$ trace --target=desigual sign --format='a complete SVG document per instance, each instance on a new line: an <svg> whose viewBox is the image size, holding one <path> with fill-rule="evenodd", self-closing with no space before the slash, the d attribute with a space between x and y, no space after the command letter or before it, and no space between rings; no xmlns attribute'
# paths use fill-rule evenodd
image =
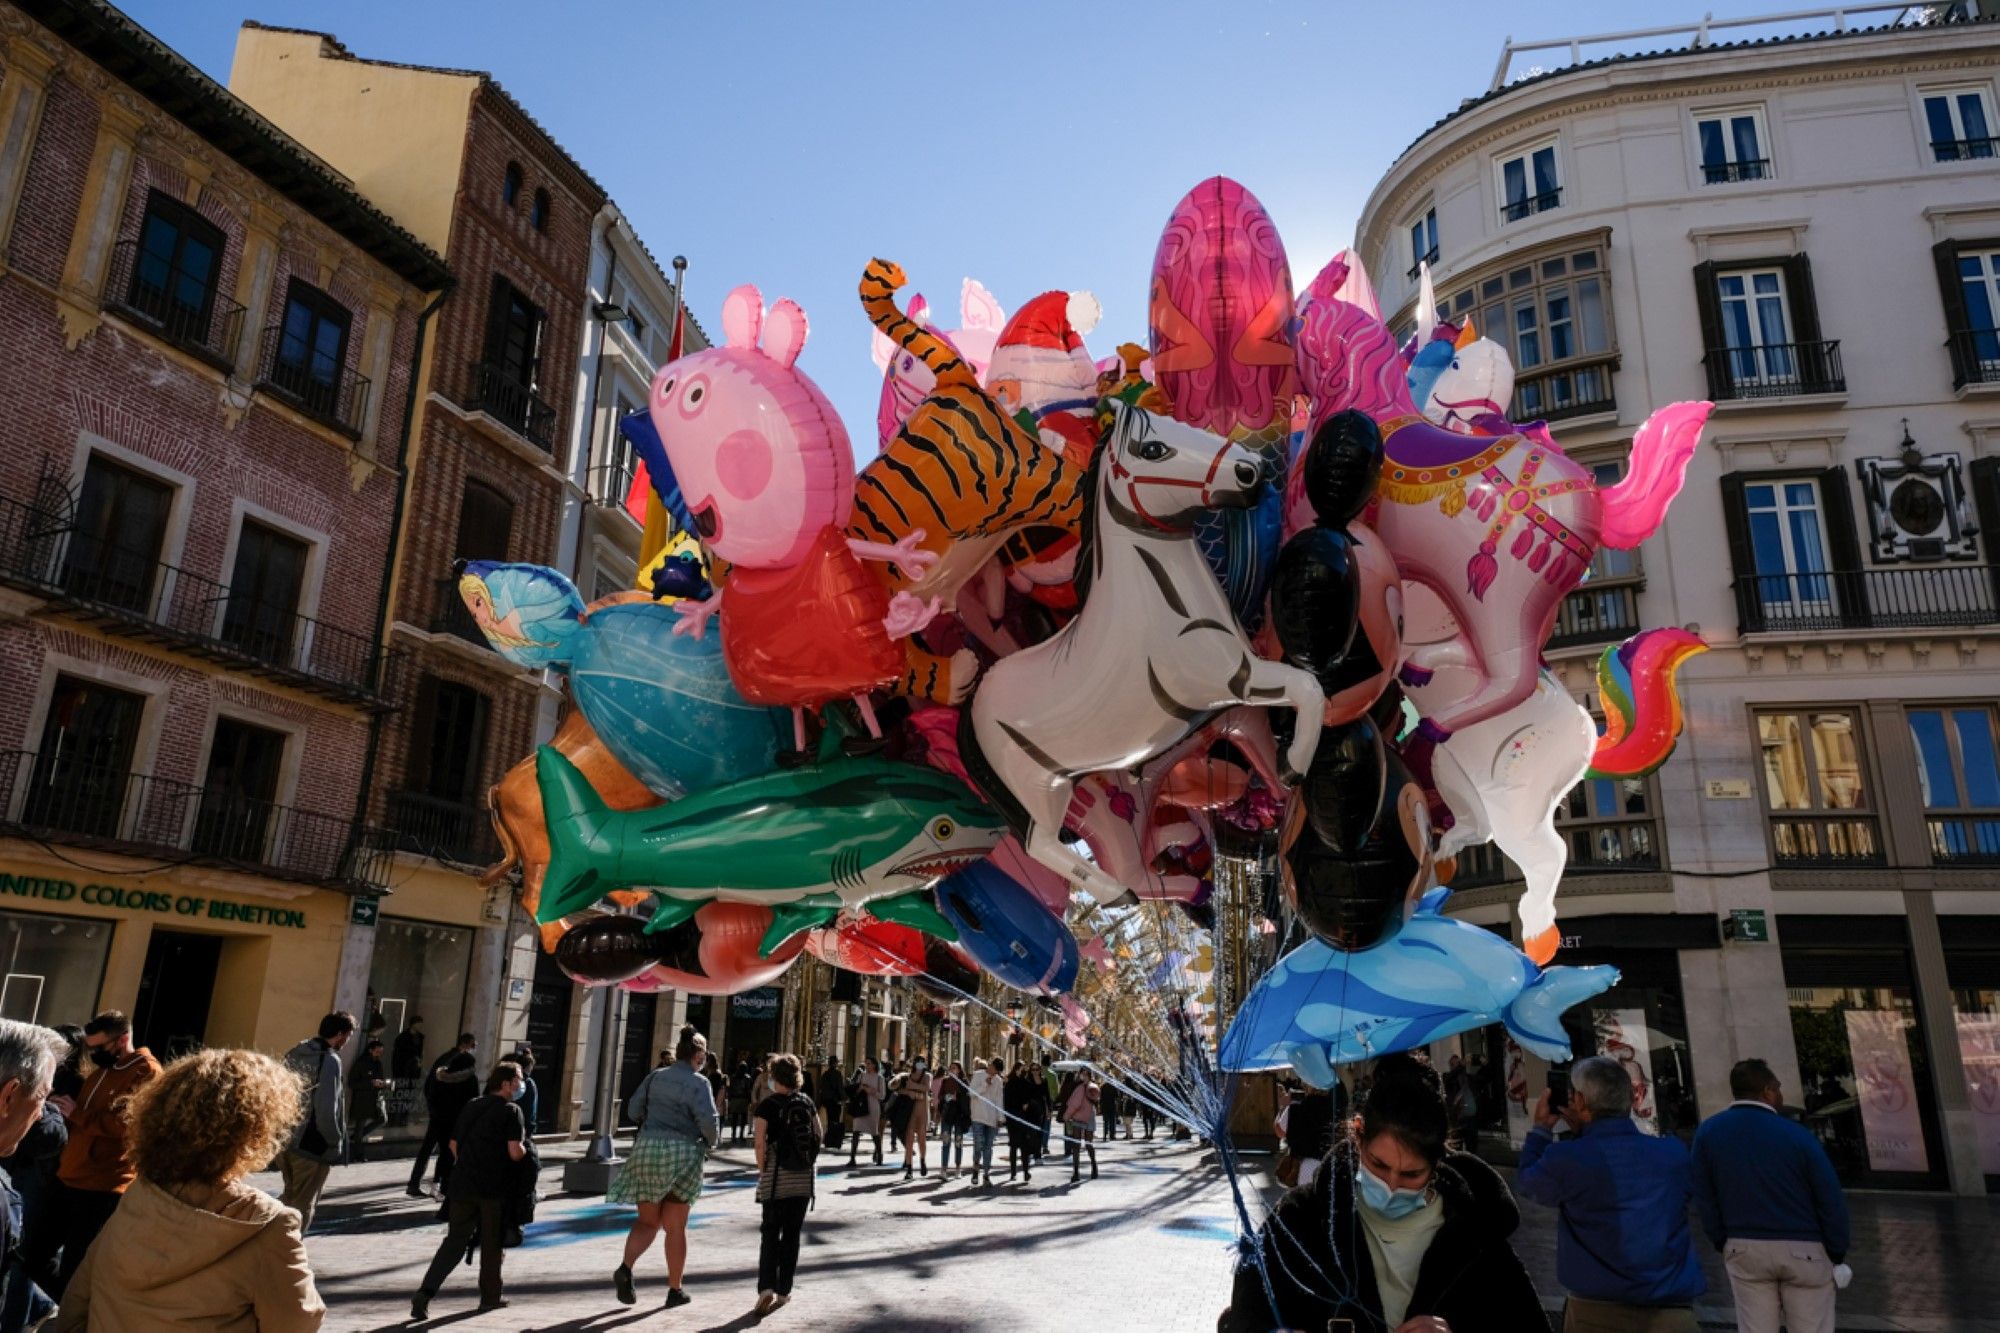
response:
<svg viewBox="0 0 2000 1333"><path fill-rule="evenodd" d="M62 879L0 873L0 897L31 898L58 903L73 902L137 913L151 913L304 930L306 921L304 909L275 907L116 885L78 883Z"/></svg>

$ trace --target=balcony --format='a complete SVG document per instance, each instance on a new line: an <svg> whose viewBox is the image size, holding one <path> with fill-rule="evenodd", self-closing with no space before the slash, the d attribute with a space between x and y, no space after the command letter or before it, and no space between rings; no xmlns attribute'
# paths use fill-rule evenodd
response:
<svg viewBox="0 0 2000 1333"><path fill-rule="evenodd" d="M1573 875L1645 874L1661 870L1655 824L1651 818L1557 823L1557 828L1570 848L1565 874ZM1519 868L1490 842L1459 851L1456 872L1449 886L1456 891L1519 882L1524 878Z"/></svg>
<svg viewBox="0 0 2000 1333"><path fill-rule="evenodd" d="M1587 582L1565 597L1545 649L1550 651L1614 643L1628 638L1641 628L1636 605L1637 593L1645 586L1641 580L1618 583Z"/></svg>
<svg viewBox="0 0 2000 1333"><path fill-rule="evenodd" d="M545 453L553 450L556 410L535 395L533 391L499 365L482 362L472 365L473 392L465 406L468 410L485 413Z"/></svg>
<svg viewBox="0 0 2000 1333"><path fill-rule="evenodd" d="M1995 158L2000 155L2000 138L1986 137L1954 140L1934 140L1931 145L1934 153L1934 160L1941 163Z"/></svg>
<svg viewBox="0 0 2000 1333"><path fill-rule="evenodd" d="M1509 414L1511 420L1525 422L1539 419L1552 422L1617 410L1611 379L1620 359L1615 352L1587 358L1573 358L1564 365L1519 374Z"/></svg>
<svg viewBox="0 0 2000 1333"><path fill-rule="evenodd" d="M1932 864L1949 867L1985 867L2000 866L2000 811L1986 810L1977 812L1935 813L1926 818Z"/></svg>
<svg viewBox="0 0 2000 1333"><path fill-rule="evenodd" d="M372 386L367 378L356 374L279 325L265 329L256 383L275 397L353 440L360 437Z"/></svg>
<svg viewBox="0 0 2000 1333"><path fill-rule="evenodd" d="M2000 329L1963 329L1950 332L1948 344L1953 366L1955 391L1973 384L2000 384Z"/></svg>
<svg viewBox="0 0 2000 1333"><path fill-rule="evenodd" d="M1847 392L1837 339L1827 341L1709 349L1704 357L1710 397L1718 402Z"/></svg>
<svg viewBox="0 0 2000 1333"><path fill-rule="evenodd" d="M0 829L35 839L221 866L296 881L377 893L387 886L376 860L363 853L359 826L350 818L285 806L222 788L210 788L79 762L64 754L0 751Z"/></svg>
<svg viewBox="0 0 2000 1333"><path fill-rule="evenodd" d="M1560 206L1562 190L1559 188L1509 202L1503 206L1503 221L1509 223L1516 222L1540 213L1553 210Z"/></svg>
<svg viewBox="0 0 2000 1333"><path fill-rule="evenodd" d="M389 829L377 831L384 849L425 856L453 865L483 867L501 860L501 850L486 807L405 789L392 794Z"/></svg>
<svg viewBox="0 0 2000 1333"><path fill-rule="evenodd" d="M2000 600L1996 597L1996 566L1965 564L1741 577L1731 583L1737 602L1740 629L1742 633L1917 629L1964 629L2000 624Z"/></svg>
<svg viewBox="0 0 2000 1333"><path fill-rule="evenodd" d="M635 457L597 464L589 472L589 492L594 502L610 508L623 509L637 475L638 463Z"/></svg>
<svg viewBox="0 0 2000 1333"><path fill-rule="evenodd" d="M1770 177L1770 158L1762 158L1732 163L1703 164L1704 185L1764 180Z"/></svg>
<svg viewBox="0 0 2000 1333"><path fill-rule="evenodd" d="M370 636L297 613L296 608L233 593L228 586L78 530L60 515L0 496L0 582L42 596L71 616L127 638L160 644L209 661L352 703L379 704L381 671L386 659Z"/></svg>
<svg viewBox="0 0 2000 1333"><path fill-rule="evenodd" d="M1840 869L1879 867L1887 861L1874 817L1845 811L1832 815L1796 815L1788 812L1771 820L1775 864L1781 868Z"/></svg>
<svg viewBox="0 0 2000 1333"><path fill-rule="evenodd" d="M1438 264L1440 256L1439 248L1433 246L1424 254L1419 256L1407 271L1407 279L1413 283L1420 278L1423 265L1428 264L1434 267Z"/></svg>
<svg viewBox="0 0 2000 1333"><path fill-rule="evenodd" d="M136 239L116 244L104 289L104 307L154 333L159 338L226 372L233 367L245 311L240 305L218 298L205 281L184 273L156 255L144 252Z"/></svg>
<svg viewBox="0 0 2000 1333"><path fill-rule="evenodd" d="M435 581L435 610L428 627L430 633L451 635L483 648L491 647L459 592L459 578L454 576Z"/></svg>

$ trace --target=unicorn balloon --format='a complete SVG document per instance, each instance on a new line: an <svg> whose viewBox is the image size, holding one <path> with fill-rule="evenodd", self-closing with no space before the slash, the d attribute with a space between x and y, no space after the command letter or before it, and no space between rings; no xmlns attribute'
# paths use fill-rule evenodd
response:
<svg viewBox="0 0 2000 1333"><path fill-rule="evenodd" d="M1499 343L1480 336L1469 317L1462 326L1442 320L1437 312L1428 263L1423 267L1416 315L1418 332L1404 348L1410 394L1424 416L1433 423L1462 433L1492 435L1516 432L1506 415L1513 393L1515 373L1510 357ZM1429 339L1418 345L1419 336Z"/></svg>

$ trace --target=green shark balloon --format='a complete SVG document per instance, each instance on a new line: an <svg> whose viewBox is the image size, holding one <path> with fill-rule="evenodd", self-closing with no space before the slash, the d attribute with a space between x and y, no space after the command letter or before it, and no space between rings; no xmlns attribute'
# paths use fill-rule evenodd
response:
<svg viewBox="0 0 2000 1333"><path fill-rule="evenodd" d="M648 930L666 930L691 917L704 902L719 899L771 906L775 920L760 945L766 955L798 931L829 923L844 909L866 904L871 915L954 940L957 932L934 906L927 890L939 879L986 856L1005 833L1003 818L956 779L937 770L875 758L832 758L803 769L770 773L711 788L658 808L613 812L560 752L544 745L536 760L551 852L537 916L544 924L589 906L614 889L649 888L657 897Z"/></svg>

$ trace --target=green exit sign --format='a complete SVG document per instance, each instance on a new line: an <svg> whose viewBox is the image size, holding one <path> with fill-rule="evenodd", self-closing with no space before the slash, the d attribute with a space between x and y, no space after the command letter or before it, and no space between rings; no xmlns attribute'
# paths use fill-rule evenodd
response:
<svg viewBox="0 0 2000 1333"><path fill-rule="evenodd" d="M1768 942L1770 938L1766 913L1759 909L1735 909L1731 911L1726 934L1729 939L1739 942Z"/></svg>
<svg viewBox="0 0 2000 1333"><path fill-rule="evenodd" d="M357 897L351 900L350 924L362 926L373 926L378 923L379 911L379 897Z"/></svg>

